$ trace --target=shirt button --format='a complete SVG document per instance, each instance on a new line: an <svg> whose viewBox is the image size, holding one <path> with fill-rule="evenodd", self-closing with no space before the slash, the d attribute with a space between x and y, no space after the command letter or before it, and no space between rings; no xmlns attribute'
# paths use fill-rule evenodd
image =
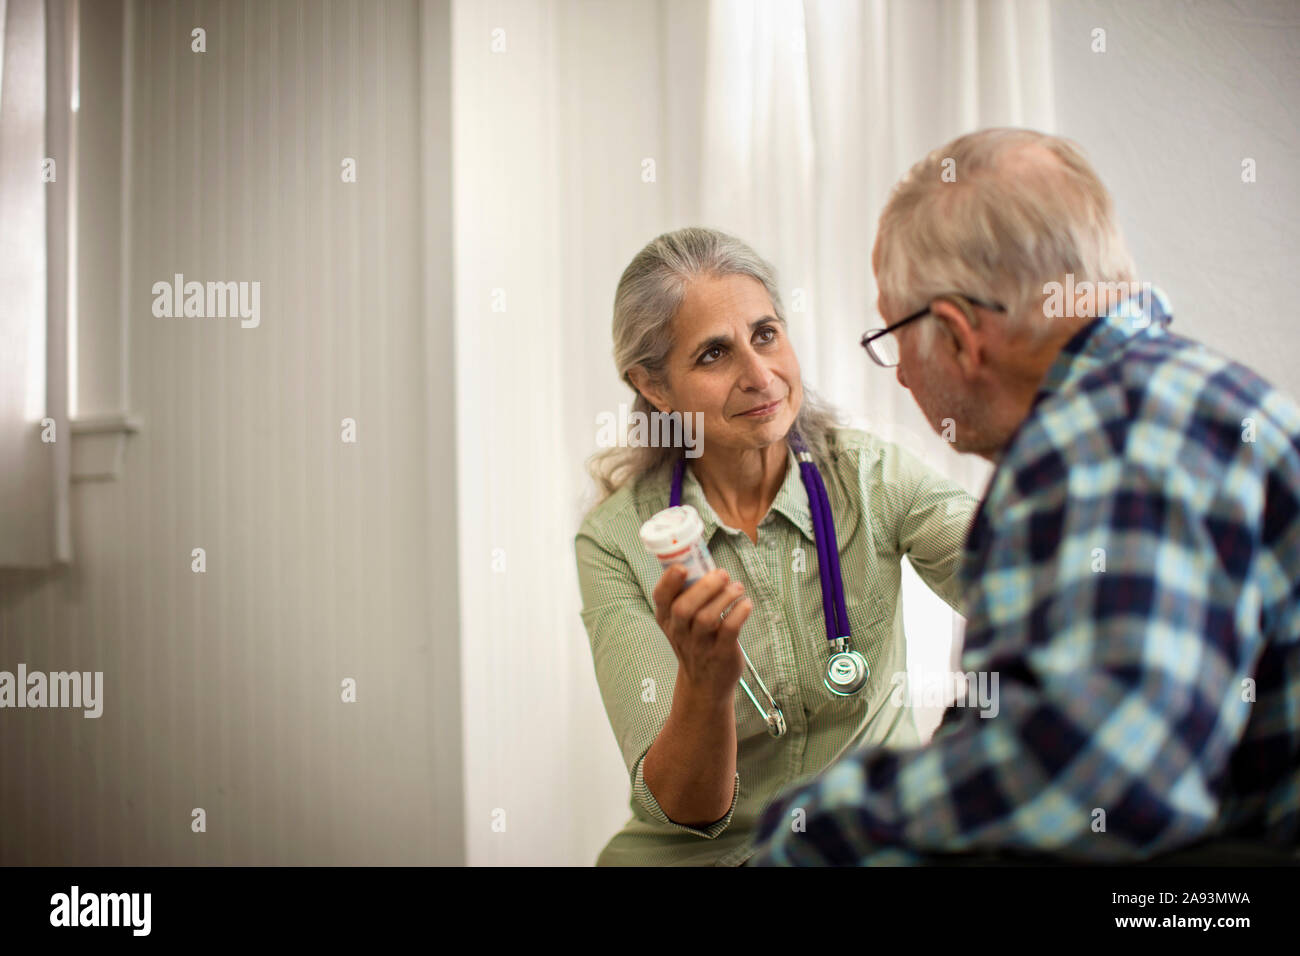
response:
<svg viewBox="0 0 1300 956"><path fill-rule="evenodd" d="M775 550L777 546L777 542L775 538L769 538L767 542L767 546L769 550Z"/></svg>

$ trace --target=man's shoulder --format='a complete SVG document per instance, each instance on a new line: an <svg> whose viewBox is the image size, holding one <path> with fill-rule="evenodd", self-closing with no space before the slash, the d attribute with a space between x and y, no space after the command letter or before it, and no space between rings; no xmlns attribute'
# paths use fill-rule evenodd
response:
<svg viewBox="0 0 1300 956"><path fill-rule="evenodd" d="M1300 432L1300 404L1249 367L1220 353L1200 342L1173 334L1167 334L1135 346L1119 360L1127 388L1144 397L1153 407L1171 406L1176 409L1190 409L1198 416L1236 421L1239 426L1242 418L1254 414L1261 415L1284 434L1294 437Z"/></svg>
<svg viewBox="0 0 1300 956"><path fill-rule="evenodd" d="M1287 455L1300 454L1300 405L1249 368L1190 339L1168 333L1134 345L1112 361L1092 369L1070 385L1042 398L1034 407L1009 451L1016 467L1043 470L1095 467L1119 460L1156 472L1189 470L1205 481L1221 476L1244 458L1266 466Z"/></svg>

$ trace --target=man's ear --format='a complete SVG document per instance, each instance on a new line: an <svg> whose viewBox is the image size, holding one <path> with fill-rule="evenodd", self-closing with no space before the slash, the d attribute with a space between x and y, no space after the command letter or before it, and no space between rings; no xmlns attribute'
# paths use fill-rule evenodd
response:
<svg viewBox="0 0 1300 956"><path fill-rule="evenodd" d="M662 412L667 413L672 410L665 392L655 386L647 372L641 366L635 366L627 371L629 379L638 392L642 395L656 408Z"/></svg>
<svg viewBox="0 0 1300 956"><path fill-rule="evenodd" d="M945 298L937 298L931 302L932 316L942 323L953 340L956 360L968 377L973 376L983 360L982 339L978 319L970 309L963 303Z"/></svg>

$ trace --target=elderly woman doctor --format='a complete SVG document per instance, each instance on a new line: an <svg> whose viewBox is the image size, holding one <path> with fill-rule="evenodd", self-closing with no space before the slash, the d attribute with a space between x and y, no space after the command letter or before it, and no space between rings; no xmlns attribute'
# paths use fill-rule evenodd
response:
<svg viewBox="0 0 1300 956"><path fill-rule="evenodd" d="M835 417L804 388L771 268L741 241L710 229L686 229L660 236L638 253L621 277L615 297L613 331L618 372L638 391L633 411L692 414L704 427L696 458L672 447L612 447L591 460L604 497L585 517L575 541L583 608L599 689L631 779L631 818L601 852L597 865L741 865L753 852L748 840L765 804L782 789L819 772L849 745L905 746L919 743L907 695L895 694L908 668L899 597L901 556L907 555L923 580L959 613L955 566L976 504L968 494L892 444L835 424ZM694 506L717 569L684 588L686 572L677 564L664 571L639 538L641 525L672 502ZM780 723L764 719L770 705L781 712Z"/></svg>

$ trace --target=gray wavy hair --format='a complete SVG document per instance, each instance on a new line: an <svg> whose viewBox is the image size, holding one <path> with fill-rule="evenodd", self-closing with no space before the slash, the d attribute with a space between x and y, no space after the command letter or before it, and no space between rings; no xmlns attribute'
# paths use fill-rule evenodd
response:
<svg viewBox="0 0 1300 956"><path fill-rule="evenodd" d="M696 278L742 275L761 281L773 305L776 317L784 327L786 319L773 268L744 242L720 231L693 226L660 235L641 249L622 274L615 295L612 331L616 366L623 381L637 392L632 409L648 416L658 411L634 386L627 372L640 365L656 384L663 383L663 369L673 344L670 325L684 298L688 284ZM681 448L630 446L606 449L589 458L588 467L603 500L631 480L652 473L682 454ZM837 411L804 386L801 407L791 430L799 432L818 464L828 463L834 457L833 428L841 422Z"/></svg>
<svg viewBox="0 0 1300 956"><path fill-rule="evenodd" d="M1005 325L1027 343L1039 343L1054 332L1043 308L1046 283L1073 274L1076 280L1105 284L1136 282L1136 266L1121 232L1112 196L1075 141L1027 129L1007 127L985 129L960 136L919 160L893 188L879 219L877 287L901 315L944 293L958 292L1006 305ZM936 333L936 322L919 325L916 337L923 357ZM1032 162L1035 154L1055 162Z"/></svg>

